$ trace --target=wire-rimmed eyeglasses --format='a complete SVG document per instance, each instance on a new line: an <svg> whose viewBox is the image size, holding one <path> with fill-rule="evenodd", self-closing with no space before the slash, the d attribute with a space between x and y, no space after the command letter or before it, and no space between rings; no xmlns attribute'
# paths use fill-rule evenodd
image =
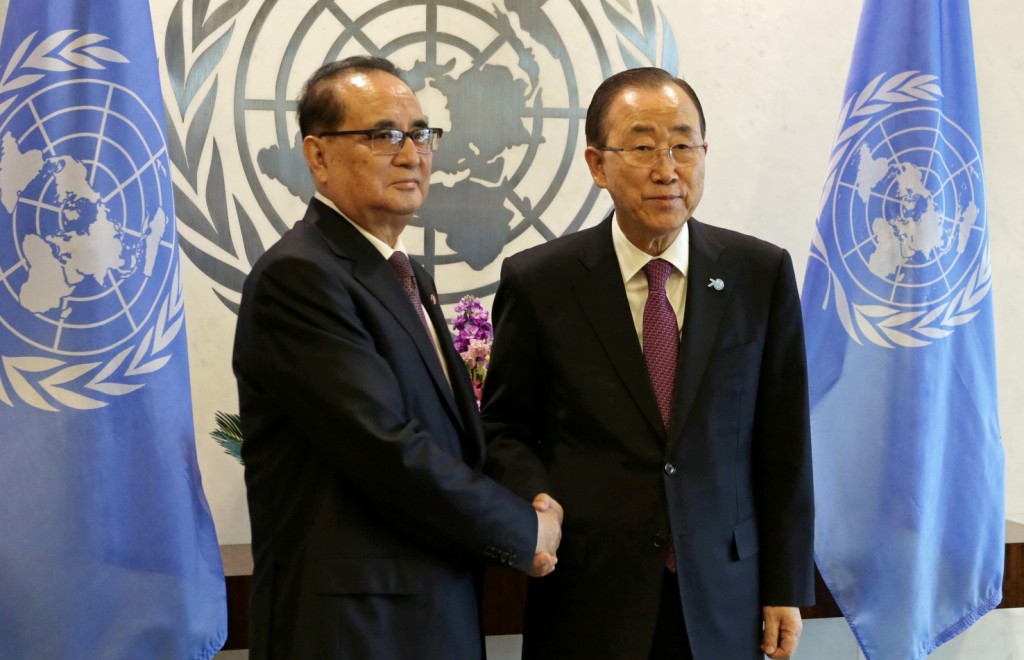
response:
<svg viewBox="0 0 1024 660"><path fill-rule="evenodd" d="M320 138L351 135L363 135L369 138L371 149L377 155L392 155L400 152L404 146L406 138L411 140L416 151L422 154L427 154L436 150L439 140L443 133L443 129L437 128L418 128L408 131L403 131L392 128L377 128L373 129L324 131L318 134Z"/></svg>
<svg viewBox="0 0 1024 660"><path fill-rule="evenodd" d="M664 151L672 162L679 166L688 166L696 163L702 154L706 153L708 142L696 145L682 143L663 148L659 148L643 145L631 148L604 146L595 147L599 150L615 152L619 154L628 165L636 167L652 167L658 162L659 154Z"/></svg>

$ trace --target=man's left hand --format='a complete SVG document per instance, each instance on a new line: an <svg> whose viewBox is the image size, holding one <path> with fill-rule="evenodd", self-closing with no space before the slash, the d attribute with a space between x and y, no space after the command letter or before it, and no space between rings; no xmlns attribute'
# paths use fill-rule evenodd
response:
<svg viewBox="0 0 1024 660"><path fill-rule="evenodd" d="M795 607L771 606L763 607L764 627L761 648L763 653L774 660L778 660L790 658L798 646L803 626L799 608Z"/></svg>

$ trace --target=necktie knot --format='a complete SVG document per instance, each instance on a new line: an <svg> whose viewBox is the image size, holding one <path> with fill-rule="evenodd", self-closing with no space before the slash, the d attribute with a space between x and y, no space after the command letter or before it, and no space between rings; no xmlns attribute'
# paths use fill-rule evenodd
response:
<svg viewBox="0 0 1024 660"><path fill-rule="evenodd" d="M395 251L388 260L389 264L401 283L407 295L423 319L422 306L419 297L419 293L418 288L410 260L404 252Z"/></svg>
<svg viewBox="0 0 1024 660"><path fill-rule="evenodd" d="M405 278L412 278L414 275L411 262L405 252L395 251L388 260L389 264L399 278L404 282Z"/></svg>
<svg viewBox="0 0 1024 660"><path fill-rule="evenodd" d="M387 261L398 278L407 296L433 343L433 337L430 331L430 326L423 308L418 287L410 260L406 254L396 250Z"/></svg>
<svg viewBox="0 0 1024 660"><path fill-rule="evenodd" d="M662 259L653 259L646 264L643 268L648 281L648 286L649 290L664 290L667 281L672 272L673 268L672 264Z"/></svg>

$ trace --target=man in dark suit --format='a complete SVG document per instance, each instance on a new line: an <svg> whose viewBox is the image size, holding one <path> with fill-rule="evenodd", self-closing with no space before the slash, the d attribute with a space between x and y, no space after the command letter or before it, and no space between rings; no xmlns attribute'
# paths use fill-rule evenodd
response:
<svg viewBox="0 0 1024 660"><path fill-rule="evenodd" d="M813 507L805 357L799 299L790 257L784 250L746 235L700 223L690 217L702 194L707 143L702 108L690 86L659 69L636 69L612 76L596 92L586 119L586 159L596 184L610 193L615 212L600 225L520 253L505 262L495 302L496 335L484 397L484 424L488 439L487 470L525 497L548 492L562 504L565 514L558 572L529 584L524 640L524 658L644 660L657 658L723 660L789 657L797 645L802 626L798 606L813 602Z"/></svg>
<svg viewBox="0 0 1024 660"><path fill-rule="evenodd" d="M307 83L297 109L304 151L317 191L303 218L258 260L243 289L233 359L241 406L245 471L255 565L251 601L251 658L479 658L483 649L477 594L484 559L540 576L553 570L561 508L543 495L533 505L481 474L484 444L475 398L464 367L451 342L430 275L406 258L400 236L427 195L432 153L442 132L429 127L413 93L386 59L357 57L323 66Z"/></svg>

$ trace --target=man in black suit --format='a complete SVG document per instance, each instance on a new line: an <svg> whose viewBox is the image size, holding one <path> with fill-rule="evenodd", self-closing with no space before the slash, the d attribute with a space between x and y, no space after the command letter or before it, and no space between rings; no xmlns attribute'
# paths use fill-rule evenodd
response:
<svg viewBox="0 0 1024 660"><path fill-rule="evenodd" d="M481 473L484 445L475 399L464 367L451 342L430 275L406 258L400 235L427 195L432 153L442 132L429 126L414 95L389 61L359 56L321 67L307 82L297 109L304 151L317 191L304 217L258 260L244 286L233 356L245 440L243 450L255 565L251 601L251 658L479 658L483 650L477 593L484 559L538 575L552 571L559 536L560 506L545 496L523 500Z"/></svg>
<svg viewBox="0 0 1024 660"><path fill-rule="evenodd" d="M524 658L644 660L657 658L723 660L790 657L803 629L797 606L813 602L813 507L805 356L799 299L790 257L784 250L749 236L704 224L690 217L702 196L707 146L703 111L691 86L660 69L629 70L611 77L596 91L586 119L586 159L596 185L610 192L615 212L600 225L520 253L505 261L495 302L496 334L484 399L484 424L488 439L487 469L526 498L549 492L565 509L559 571L529 584L524 640Z"/></svg>

